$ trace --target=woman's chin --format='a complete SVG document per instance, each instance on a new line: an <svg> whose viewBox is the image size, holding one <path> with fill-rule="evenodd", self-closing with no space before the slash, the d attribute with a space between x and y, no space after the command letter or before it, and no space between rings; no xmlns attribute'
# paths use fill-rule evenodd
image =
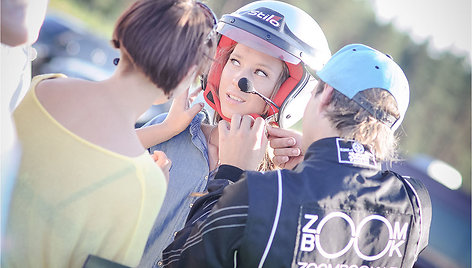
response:
<svg viewBox="0 0 472 268"><path fill-rule="evenodd" d="M240 115L245 114L245 111L242 109L233 109L229 108L231 109L223 109L222 112L225 117L230 118L235 114L239 114Z"/></svg>
<svg viewBox="0 0 472 268"><path fill-rule="evenodd" d="M261 114L262 112L255 111L251 111L247 109L231 109L227 107L226 107L221 110L224 117L231 119L231 118L234 114L243 115L257 114Z"/></svg>

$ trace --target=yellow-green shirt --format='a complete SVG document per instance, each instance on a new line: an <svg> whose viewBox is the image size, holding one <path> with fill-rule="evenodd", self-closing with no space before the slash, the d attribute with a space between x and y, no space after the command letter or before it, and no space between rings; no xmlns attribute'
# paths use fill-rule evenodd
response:
<svg viewBox="0 0 472 268"><path fill-rule="evenodd" d="M141 257L149 234L162 203L166 189L165 177L160 169L147 153L137 157L128 157L118 154L86 141L63 127L40 104L35 94L35 87L40 80L61 76L62 75L47 75L34 78L30 90L14 113L14 117L23 151L19 175L13 194L7 228L7 234L2 246L2 267L81 267L90 253L129 266L137 266Z"/></svg>

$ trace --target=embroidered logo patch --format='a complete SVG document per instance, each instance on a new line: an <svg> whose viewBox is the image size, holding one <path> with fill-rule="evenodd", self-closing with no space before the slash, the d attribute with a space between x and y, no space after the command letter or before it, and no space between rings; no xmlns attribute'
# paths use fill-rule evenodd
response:
<svg viewBox="0 0 472 268"><path fill-rule="evenodd" d="M375 155L371 153L368 149L358 142L351 140L346 140L338 138L337 137L336 141L338 153L338 159L339 163L349 164L373 168L377 169L378 167L377 163L375 159Z"/></svg>
<svg viewBox="0 0 472 268"><path fill-rule="evenodd" d="M357 153L361 153L360 154L364 153L365 150L364 149L363 145L357 142L354 142L352 145L353 150Z"/></svg>

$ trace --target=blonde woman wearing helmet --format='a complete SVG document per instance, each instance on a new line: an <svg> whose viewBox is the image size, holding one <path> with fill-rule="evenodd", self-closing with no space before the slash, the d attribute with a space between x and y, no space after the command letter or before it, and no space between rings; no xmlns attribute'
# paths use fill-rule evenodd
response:
<svg viewBox="0 0 472 268"><path fill-rule="evenodd" d="M203 94L206 101L216 112L216 122L220 118L227 123L236 114L251 115L243 123L247 125L254 124L252 131L259 131L259 137L263 136L265 122L272 122L284 128L290 127L301 118L310 92L317 84L311 72L320 69L331 55L325 36L315 20L299 8L286 3L275 1L256 1L245 6L230 14L226 14L220 19L217 29L219 40L215 59L208 76L203 77ZM222 160L220 131L215 125L204 124L204 114L198 114L190 124L188 128L171 139L150 148L151 152L155 150L164 151L172 162L168 190L163 207L156 221L151 234L140 267L159 267L162 263L161 253L166 246L173 241L175 233L183 227L186 218L197 197L192 193L204 193L215 183L214 176ZM160 115L149 122L146 126L151 127L164 121L167 115ZM252 161L251 169L255 170L260 169L261 160ZM260 146L266 146L267 140L255 141ZM172 116L172 109L168 116Z"/></svg>

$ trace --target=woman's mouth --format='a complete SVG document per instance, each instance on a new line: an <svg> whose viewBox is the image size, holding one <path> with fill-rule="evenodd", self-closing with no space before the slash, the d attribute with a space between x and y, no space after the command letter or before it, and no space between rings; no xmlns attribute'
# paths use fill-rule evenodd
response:
<svg viewBox="0 0 472 268"><path fill-rule="evenodd" d="M228 101L230 101L232 103L243 103L246 101L238 97L231 94L228 94L227 92L226 96Z"/></svg>

